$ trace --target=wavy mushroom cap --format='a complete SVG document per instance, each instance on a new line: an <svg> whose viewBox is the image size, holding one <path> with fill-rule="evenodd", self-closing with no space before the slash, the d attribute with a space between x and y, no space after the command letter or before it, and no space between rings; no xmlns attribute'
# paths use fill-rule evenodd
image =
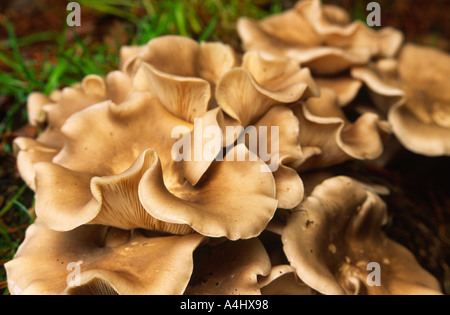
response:
<svg viewBox="0 0 450 315"><path fill-rule="evenodd" d="M246 18L241 18L238 22L238 31L246 50L256 50L267 56L285 57L290 58L311 69L316 74L335 74L347 69L352 66L365 64L375 57L391 57L396 55L403 41L402 33L391 28L386 28L380 31L373 31L366 25L358 21L351 23L347 13L338 7L330 5L322 5L320 0L302 0L292 9L257 22Z"/></svg>
<svg viewBox="0 0 450 315"><path fill-rule="evenodd" d="M444 52L431 48L419 46L412 44L406 44L401 52L398 61L390 60L382 60L370 67L352 69L353 77L361 79L367 86L376 104L387 112L389 121L395 134L404 147L415 153L430 156L450 155L450 87L448 76L450 69L450 56Z"/></svg>
<svg viewBox="0 0 450 315"><path fill-rule="evenodd" d="M64 144L64 136L61 130L67 119L74 114L94 105L104 101L109 100L120 103L126 99L131 91L131 79L126 75L119 71L113 71L104 78L96 75L90 75L84 78L80 84L76 84L72 87L65 88L61 91L55 91L48 97L40 93L32 93L28 99L28 111L30 123L34 125L39 124L45 124L46 126L43 132L34 140L29 138L19 137L14 140L14 150L17 157L17 163L21 176L31 189L35 190L35 178L34 165L40 162L51 162Z"/></svg>
<svg viewBox="0 0 450 315"><path fill-rule="evenodd" d="M185 291L193 270L193 253L204 240L203 236L196 234L177 236L147 237L137 230L133 232L95 225L80 227L69 232L59 232L48 229L39 218L27 231L25 240L12 260L5 265L8 277L8 285L12 294L37 295L60 295L64 294L75 295L81 294L116 295L154 295L158 294L179 295Z"/></svg>
<svg viewBox="0 0 450 315"><path fill-rule="evenodd" d="M185 179L183 168L184 161L176 162L172 156L172 148L176 141L170 137L174 127L183 126L189 131L193 125L172 115L152 94L139 92L132 95L127 102L117 105L111 102L100 103L71 117L62 129L67 143L51 163L40 163L36 165L36 214L53 230L68 231L85 224L100 224L126 229L141 228L177 234L193 233L193 229L201 234L213 237L225 236L231 239L250 238L259 234L272 218L277 206L275 181L266 164L257 158L241 144L229 150L223 161L212 161L199 182L194 186ZM90 134L79 138L80 130L91 130ZM247 183L239 180L244 172L248 175ZM243 161L238 161L236 156L244 157Z"/></svg>
<svg viewBox="0 0 450 315"><path fill-rule="evenodd" d="M293 109L295 114L300 119L300 142L303 152L303 157L299 160L293 162L289 165L300 171L323 168L342 163L350 159L369 160L379 157L383 151L383 139L382 134L388 129L385 122L381 121L378 115L371 113L366 113L360 116L355 122L351 122L345 115L339 105L337 96L335 92L325 88L320 91L322 95L318 98L311 98L304 102L296 104Z"/></svg>
<svg viewBox="0 0 450 315"><path fill-rule="evenodd" d="M192 123L207 112L211 108L215 106L212 97L212 91L222 75L229 70L237 66L239 62L238 56L230 46L219 42L208 42L198 43L192 39L181 36L166 35L153 39L143 46L133 46L123 47L121 51L121 69L135 79L135 91L148 91L154 94L169 111L179 118Z"/></svg>
<svg viewBox="0 0 450 315"><path fill-rule="evenodd" d="M199 78L203 79L214 85L216 84L221 75L230 69L238 65L239 61L238 56L230 46L219 42L205 42L199 43L189 38L181 36L167 35L150 40L146 45L139 47L126 47L122 48L122 69L132 76L138 71L142 63L147 63L160 72L169 76Z"/></svg>
<svg viewBox="0 0 450 315"><path fill-rule="evenodd" d="M296 274L295 270L292 266L288 265L278 265L271 268L273 269L271 271L267 276L259 277L259 284L262 295L313 295L313 290L301 281Z"/></svg>
<svg viewBox="0 0 450 315"><path fill-rule="evenodd" d="M314 79L319 89L319 90L326 89L333 90L337 95L337 101L339 106L344 107L350 104L357 96L363 84L361 80L353 78L348 75L342 75L334 77L319 76L315 76Z"/></svg>
<svg viewBox="0 0 450 315"><path fill-rule="evenodd" d="M379 196L366 189L357 182L347 177L333 177L318 185L301 205L292 212L282 233L282 239L286 256L302 281L315 290L324 294L392 294L396 295L411 294L440 294L440 286L436 279L421 267L411 253L405 248L386 237L381 230L386 221L386 206ZM370 274L373 269L368 268L372 262L379 265L379 279L372 279ZM377 286L368 281L376 281Z"/></svg>
<svg viewBox="0 0 450 315"><path fill-rule="evenodd" d="M269 257L264 247L258 239L254 238L249 240L243 240L232 242L229 241L215 246L205 245L199 248L194 255L194 271L190 282L186 290L185 294L192 295L202 295L206 294L223 295L260 295L261 293L258 277L268 275L271 270L271 265Z"/></svg>
<svg viewBox="0 0 450 315"><path fill-rule="evenodd" d="M299 66L286 59L271 59L263 58L260 54L253 52L249 52L244 55L242 65L225 73L221 78L218 83L215 93L216 100L220 108L240 125L246 127L253 124L266 113L272 107L282 104L288 104L299 100L303 100L318 95L318 90L309 70L300 68Z"/></svg>
<svg viewBox="0 0 450 315"><path fill-rule="evenodd" d="M65 143L61 132L61 128L65 122L71 115L100 102L107 100L119 103L126 99L131 90L131 80L127 75L119 71L113 71L104 78L97 75L89 75L84 78L80 84L76 84L72 87L68 87L59 92L57 98L49 98L49 102L42 105L42 111L45 118L46 128L37 140L43 144L58 149ZM28 101L28 108L32 108L36 106L36 95L32 94ZM36 116L32 110L31 118ZM42 94L39 98L43 98Z"/></svg>

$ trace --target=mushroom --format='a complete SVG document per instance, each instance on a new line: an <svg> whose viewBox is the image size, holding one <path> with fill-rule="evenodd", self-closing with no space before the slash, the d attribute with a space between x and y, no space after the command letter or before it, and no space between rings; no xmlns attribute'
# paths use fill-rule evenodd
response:
<svg viewBox="0 0 450 315"><path fill-rule="evenodd" d="M245 127L253 124L265 114L271 107L281 104L288 104L300 100L304 100L310 97L320 95L309 70L305 68L302 69L291 61L284 58L270 59L265 58L258 53L250 52L244 55L241 67L235 68L225 73L218 82L215 94L216 100L220 108L234 120L238 124Z"/></svg>
<svg viewBox="0 0 450 315"><path fill-rule="evenodd" d="M289 209L299 204L303 197L303 185L299 176L295 170L286 165L292 161L298 160L302 155L299 140L299 123L292 111L286 105L299 100L305 100L313 96L318 96L319 92L309 70L303 69L287 59L267 59L255 52L249 52L243 55L242 65L227 72L222 76L217 85L215 96L219 106L226 114L224 122L225 127L242 126L242 131L248 127L255 127L260 145L264 143L267 148L275 148L270 154L270 160L264 159L261 153L261 147L253 149L249 146L251 150L270 165L273 171L277 188L278 207ZM278 128L279 132L278 137L272 137L271 128ZM262 127L269 132L265 134L261 133ZM238 134L235 138L242 138L245 134Z"/></svg>
<svg viewBox="0 0 450 315"><path fill-rule="evenodd" d="M344 107L351 103L355 99L359 92L363 84L360 80L353 78L348 75L342 75L338 76L331 77L321 76L314 76L314 79L319 89L327 89L332 90L336 93L338 98L337 100L339 107Z"/></svg>
<svg viewBox="0 0 450 315"><path fill-rule="evenodd" d="M247 18L241 18L238 22L238 31L246 51L256 50L270 57L285 57L294 60L303 66L310 68L315 74L326 75L336 74L348 69L353 66L367 64L372 58L381 57L391 57L395 56L403 41L403 33L391 28L385 28L377 32L371 29L363 23L358 21L351 23L348 15L344 10L332 5L322 5L320 0L302 0L292 9L259 21L254 21Z"/></svg>
<svg viewBox="0 0 450 315"><path fill-rule="evenodd" d="M199 183L194 186L186 181L183 174L183 164L172 160L171 151L175 140L169 137L176 126L192 127L189 123L174 117L151 93L137 92L130 97L128 101L118 105L111 102L100 103L69 118L62 129L66 139L65 145L51 163L40 163L36 165L36 213L52 230L67 231L85 224L101 224L124 229L141 228L179 234L190 233L194 230L206 236L217 237L225 236L231 239L250 238L259 234L269 222L277 207L274 179L270 171L261 172L267 165L259 159L249 158L252 154L241 144L230 150L223 161L213 161ZM227 161L238 152L246 158L241 162ZM246 183L237 180L245 170L249 179ZM92 130L88 135L79 138L80 130Z"/></svg>
<svg viewBox="0 0 450 315"><path fill-rule="evenodd" d="M366 84L377 106L383 109L387 114L394 133L403 146L412 152L428 156L450 155L450 101L449 86L447 77L450 70L450 56L444 52L431 48L408 44L403 47L398 60L381 60L375 64L368 67L351 69L353 77L360 79Z"/></svg>
<svg viewBox="0 0 450 315"><path fill-rule="evenodd" d="M386 237L381 229L386 222L386 205L380 197L349 177L334 177L324 181L316 186L302 204L293 210L282 233L282 239L286 256L302 281L315 290L323 294L440 294L441 290L438 281L420 266L412 254L405 248ZM378 268L378 279L372 280L370 272L374 262Z"/></svg>
<svg viewBox="0 0 450 315"><path fill-rule="evenodd" d="M42 110L46 118L47 127L37 140L43 144L53 148L61 148L64 142L63 136L61 135L60 130L66 119L73 114L93 105L103 101L109 99L115 102L121 102L125 100L131 88L131 82L129 77L120 71L113 71L105 78L95 75L89 75L84 78L80 84L76 84L72 87L66 87L55 97L48 99L52 102L43 105ZM27 106L33 107L36 100L36 94L31 95ZM45 98L41 94L38 98Z"/></svg>
<svg viewBox="0 0 450 315"><path fill-rule="evenodd" d="M297 103L293 108L295 115L300 119L300 142L303 152L303 158L288 164L299 171L324 168L344 162L352 159L367 160L371 160L380 156L383 151L383 134L389 132L389 127L387 123L380 120L378 115L371 113L366 113L360 116L355 122L351 122L345 115L339 105L337 94L330 89L322 88L320 98L311 98L304 102Z"/></svg>
<svg viewBox="0 0 450 315"><path fill-rule="evenodd" d="M147 237L140 231L123 231L100 225L81 226L69 232L59 232L48 229L39 218L28 228L25 239L13 259L5 265L11 294L38 295L78 295L93 294L104 295L109 294L132 295L180 295L185 291L193 270L193 253L205 238L197 233L183 236L167 236Z"/></svg>
<svg viewBox="0 0 450 315"><path fill-rule="evenodd" d="M168 35L158 37L149 41L146 45L140 47L126 46L121 49L121 56L122 70L128 73L132 76L137 72L142 64L146 63L159 72L169 76L188 78L197 78L205 80L210 84L215 85L222 74L238 65L239 61L238 55L230 46L220 42L205 42L199 43L189 38L181 36Z"/></svg>
<svg viewBox="0 0 450 315"><path fill-rule="evenodd" d="M224 243L214 246L206 245L200 247L194 254L194 271L190 282L186 290L185 294L190 295L203 295L207 294L222 295L259 295L261 294L258 276L264 276L268 275L271 269L270 260L264 247L258 239L254 238L249 240L243 240L232 242L228 241Z"/></svg>
<svg viewBox="0 0 450 315"><path fill-rule="evenodd" d="M300 144L300 124L298 119L294 114L292 110L286 106L277 106L271 108L255 125L257 132L259 142L259 146L258 150L252 149L251 145L247 145L255 154L264 155L270 151L270 159L265 162L271 167L275 181L276 187L276 198L278 201L278 208L287 209L291 209L295 207L303 200L304 192L303 182L295 169L287 165L292 162L303 158L303 153ZM275 137L272 133L272 127L277 127L278 133ZM262 128L267 128L267 133L262 132ZM266 149L260 148L264 142ZM268 152L261 153L261 150Z"/></svg>
<svg viewBox="0 0 450 315"><path fill-rule="evenodd" d="M238 59L236 54L230 46L220 43L203 43L199 44L193 40L185 37L168 35L155 38L139 49L126 49L123 55L123 70L132 77L141 75L144 80L138 80L139 84L136 88L141 91L149 91L158 97L163 105L174 115L193 124L195 118L201 117L210 108L211 92L221 75L238 64ZM145 73L140 69L145 66Z"/></svg>
<svg viewBox="0 0 450 315"><path fill-rule="evenodd" d="M67 119L73 114L107 99L117 102L121 102L126 99L131 89L131 81L125 74L119 71L114 71L108 74L105 79L96 75L89 75L83 79L80 84L76 84L72 87L65 88L61 91L53 91L49 97L37 92L31 94L28 99L28 109L29 119L31 124L46 124L45 130L34 140L29 138L19 137L14 140L14 150L17 157L17 165L23 179L31 189L35 189L35 182L34 165L40 162L51 162L64 144L64 137L60 130Z"/></svg>
<svg viewBox="0 0 450 315"><path fill-rule="evenodd" d="M289 265L279 265L273 267L269 275L259 278L259 284L262 295L312 295L313 293L312 289L305 284L300 280L299 280L294 268Z"/></svg>

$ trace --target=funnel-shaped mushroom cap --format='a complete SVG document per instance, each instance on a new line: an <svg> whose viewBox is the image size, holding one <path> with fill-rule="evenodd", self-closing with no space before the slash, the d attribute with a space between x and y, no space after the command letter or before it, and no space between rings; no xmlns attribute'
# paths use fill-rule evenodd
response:
<svg viewBox="0 0 450 315"><path fill-rule="evenodd" d="M373 31L366 25L358 21L350 23L347 13L336 6L322 5L320 0L302 0L292 9L256 22L246 18L241 18L238 22L238 32L247 51L254 50L261 52L266 56L288 57L311 69L316 74L336 74L352 66L365 64L373 57L391 57L395 55L402 44L403 38L402 33L391 28L386 28L380 31Z"/></svg>
<svg viewBox="0 0 450 315"><path fill-rule="evenodd" d="M440 294L440 286L436 279L422 268L408 250L386 237L381 230L386 221L386 206L380 197L366 189L357 182L347 177L335 177L324 181L314 189L311 194L290 216L282 234L285 254L301 279L312 288L324 294L392 294L396 295L409 294ZM374 263L377 268L375 274L371 274Z"/></svg>
<svg viewBox="0 0 450 315"><path fill-rule="evenodd" d="M66 143L60 153L53 159L53 163L41 163L36 166L36 213L52 229L63 231L71 230L83 224L101 224L125 229L142 228L184 235L195 230L202 234L213 237L225 236L231 239L250 238L259 234L269 222L277 207L275 183L273 176L265 163L255 157L243 145L237 146L229 151L222 161L213 161L197 184L193 185L186 181L183 171L183 163L175 161L172 156L172 148L177 139L170 138L174 127L184 127L190 132L192 125L175 117L163 107L155 97L148 93L136 93L126 102L119 105L109 102L101 103L71 117L63 127ZM79 138L80 131L89 129L91 133ZM249 177L246 182L239 180L244 172ZM235 155L244 157L243 161L238 161Z"/></svg>
<svg viewBox="0 0 450 315"><path fill-rule="evenodd" d="M185 294L192 295L202 295L206 294L223 295L257 295L261 294L257 276L264 276L268 275L271 269L270 259L264 247L258 239L255 238L250 240L242 240L234 242L227 241L227 242L214 246L205 245L199 248L194 255L194 270L191 281L186 290Z"/></svg>
<svg viewBox="0 0 450 315"><path fill-rule="evenodd" d="M369 68L357 68L352 70L352 75L356 78L362 79L371 92L376 104L387 111L389 121L395 134L404 147L416 153L431 156L450 155L450 84L447 76L450 71L450 56L444 52L431 48L409 44L404 46L397 61L381 61Z"/></svg>
<svg viewBox="0 0 450 315"><path fill-rule="evenodd" d="M27 231L25 240L12 260L5 265L7 271L9 288L12 294L36 294L41 295L80 294L163 295L183 294L193 271L193 253L203 240L203 236L196 234L183 236L147 237L138 231L123 231L102 226L83 226L69 232L57 232L49 229L38 219Z"/></svg>
<svg viewBox="0 0 450 315"><path fill-rule="evenodd" d="M381 121L378 116L372 113L366 113L361 116L354 122L349 121L340 107L337 100L337 96L334 91L326 89L321 89L322 94L320 98L311 98L305 102L296 104L294 111L300 122L300 143L304 154L303 158L290 164L293 167L302 171L327 167L338 164L351 159L369 160L374 159L381 155L383 151L383 144L381 136L385 129L385 123Z"/></svg>

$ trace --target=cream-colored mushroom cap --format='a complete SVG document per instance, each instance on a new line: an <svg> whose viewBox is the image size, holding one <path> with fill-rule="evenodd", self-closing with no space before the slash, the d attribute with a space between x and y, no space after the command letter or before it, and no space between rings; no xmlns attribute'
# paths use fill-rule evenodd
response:
<svg viewBox="0 0 450 315"><path fill-rule="evenodd" d="M200 247L198 251L194 254L194 272L190 283L185 293L189 295L202 295L206 294L223 295L261 295L260 286L258 282L258 276L264 276L268 275L271 269L270 260L264 247L258 239L256 238L249 240L242 240L234 242L227 242L214 246L207 245Z"/></svg>
<svg viewBox="0 0 450 315"><path fill-rule="evenodd" d="M266 113L272 107L282 104L287 104L313 96L318 96L319 92L309 70L305 68L301 68L291 61L281 58L272 58L268 59L255 52L249 52L244 55L242 66L231 70L227 72L220 78L215 91L216 100L220 108L240 125L246 127L253 124Z"/></svg>
<svg viewBox="0 0 450 315"><path fill-rule="evenodd" d="M393 132L404 147L413 152L428 156L450 155L450 87L448 76L450 69L450 56L444 52L431 48L407 43L402 49L398 60L380 60L376 64L363 68L356 68L351 71L353 77L360 79L366 84L376 105L387 113L388 119L392 127Z"/></svg>
<svg viewBox="0 0 450 315"><path fill-rule="evenodd" d="M450 69L450 55L438 50L414 45L406 45L403 49L399 58L399 75L403 81L402 88L406 91L407 99L405 106L398 105L390 110L389 119L398 138L407 148L415 152L431 156L450 155L450 82L448 76Z"/></svg>
<svg viewBox="0 0 450 315"><path fill-rule="evenodd" d="M121 71L113 71L104 78L96 75L90 75L84 78L80 84L65 88L61 91L55 91L48 97L40 93L33 93L29 96L27 105L29 118L31 124L47 125L42 133L35 139L19 137L14 140L14 150L17 157L17 163L20 174L23 179L31 189L35 190L35 178L34 165L40 162L50 162L57 154L64 144L64 136L60 129L71 115L105 100L109 99L115 102L121 102L125 100L131 92L131 79Z"/></svg>
<svg viewBox="0 0 450 315"><path fill-rule="evenodd" d="M53 163L40 163L36 165L36 213L50 228L61 231L68 231L84 224L100 224L125 229L141 228L179 234L189 233L195 230L204 235L215 237L225 236L231 239L250 238L259 234L272 218L277 206L275 181L267 165L256 157L242 145L231 148L222 161L214 161L196 185L190 184L183 175L183 164L172 159L172 147L176 140L171 138L172 130L179 125L191 130L192 125L172 115L152 94L140 92L132 95L128 101L119 105L109 102L101 103L71 117L63 127L66 143L60 153L53 159ZM80 131L88 128L92 131L84 137L79 137ZM244 172L248 175L247 183L239 180ZM238 154L245 159L239 162L234 156Z"/></svg>
<svg viewBox="0 0 450 315"><path fill-rule="evenodd" d="M440 294L441 289L437 280L420 266L412 254L405 248L386 237L381 229L386 222L386 205L379 196L367 190L357 182L347 177L335 177L325 181L317 186L302 204L293 211L282 234L285 254L301 279L310 287L323 294L391 294L396 295L413 294ZM373 280L369 275L373 270L368 267L375 262L379 268L378 279ZM374 283L369 281L379 281Z"/></svg>
<svg viewBox="0 0 450 315"><path fill-rule="evenodd" d="M288 164L300 171L323 168L342 163L351 159L368 160L374 159L380 156L383 151L383 134L387 129L386 122L381 121L378 115L371 113L366 113L362 115L354 122L350 121L339 106L337 94L331 90L322 88L320 98L311 98L304 102L296 104L293 108L295 115L300 119L300 144L303 151L303 158Z"/></svg>
<svg viewBox="0 0 450 315"><path fill-rule="evenodd" d="M279 265L273 267L269 275L261 277L259 277L259 283L262 295L312 295L313 292L312 289L305 284L300 280L296 274L295 270L292 266L288 265Z"/></svg>
<svg viewBox="0 0 450 315"><path fill-rule="evenodd" d="M168 295L183 294L193 271L193 251L205 240L203 236L196 234L182 236L146 237L139 231L126 231L114 229L104 226L82 226L70 232L58 232L48 229L39 219L27 229L25 241L20 247L13 260L5 264L11 294L38 295L84 294L158 295Z"/></svg>
<svg viewBox="0 0 450 315"><path fill-rule="evenodd" d="M292 9L269 17L257 22L246 18L241 18L238 22L238 32L243 42L244 48L248 51L254 50L262 53L266 56L287 57L311 69L314 73L327 75L338 73L352 66L365 64L375 57L391 57L396 55L403 41L402 33L391 28L385 28L377 32L371 29L363 23L358 21L351 23L348 14L343 10L333 5L322 5L320 0L302 0Z"/></svg>

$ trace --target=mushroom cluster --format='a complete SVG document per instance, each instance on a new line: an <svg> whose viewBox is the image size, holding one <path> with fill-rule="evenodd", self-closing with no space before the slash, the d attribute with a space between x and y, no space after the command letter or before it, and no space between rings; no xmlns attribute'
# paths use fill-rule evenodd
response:
<svg viewBox="0 0 450 315"><path fill-rule="evenodd" d="M421 266L407 249L387 238L381 229L386 220L387 207L377 188L346 176L324 175L320 170L351 160L372 160L380 157L393 130L396 135L407 133L411 117L448 131L448 100L442 92L445 79L438 77L439 87L428 77L417 78L401 64L412 62L416 47L405 46L397 65L396 56L402 45L402 34L393 28L375 32L360 22L350 23L347 13L337 7L322 5L319 0L302 0L294 9L261 21L240 20L237 26L246 50L242 53L221 42L199 42L180 36L164 36L153 39L144 46L126 46L121 49L119 69L105 76L89 75L77 84L46 96L37 92L29 96L28 103L29 122L45 129L36 139L16 138L15 143L18 168L23 179L35 192L36 222L28 228L25 240L12 260L6 264L10 292L14 294L418 294L440 294L441 288L437 280ZM364 84L373 92L374 110L362 111L356 119L347 116L344 106L351 106ZM425 90L434 101L426 119L415 117L427 106L429 98L415 97ZM379 267L379 281L371 282L368 267L374 263ZM207 151L214 159L198 156L197 147ZM179 146L181 136L190 146ZM219 130L221 136L218 144L214 132ZM443 133L441 141L450 139Z"/></svg>

